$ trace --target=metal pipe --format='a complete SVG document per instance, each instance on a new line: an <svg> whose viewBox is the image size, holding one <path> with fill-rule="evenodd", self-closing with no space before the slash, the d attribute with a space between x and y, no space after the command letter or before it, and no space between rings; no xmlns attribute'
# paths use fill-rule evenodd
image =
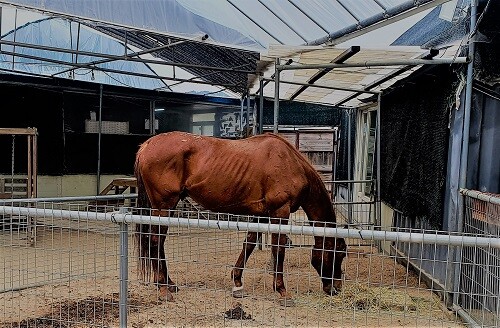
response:
<svg viewBox="0 0 500 328"><path fill-rule="evenodd" d="M246 94L247 100L247 116L246 114L247 120L246 130L248 134L248 132L250 128L250 117L251 105L251 101L250 96L248 88Z"/></svg>
<svg viewBox="0 0 500 328"><path fill-rule="evenodd" d="M349 179L353 178L352 173L352 167L351 160L352 156L351 149L351 134L352 124L351 125L352 118L352 112L351 108L346 110L348 116L347 133L347 151L348 161L347 159L348 167L348 179ZM352 195L353 189L351 184L348 184L348 202L352 202ZM348 223L352 223L352 206L350 203L348 206Z"/></svg>
<svg viewBox="0 0 500 328"><path fill-rule="evenodd" d="M285 25L294 33L298 36L305 42L307 42L306 38L297 31L289 24L279 15L276 13L267 5L261 0L258 0L259 3L263 6L270 12L280 21Z"/></svg>
<svg viewBox="0 0 500 328"><path fill-rule="evenodd" d="M230 4L238 11L248 19L259 28L271 37L276 41L280 43L281 44L285 44L266 29L259 24L252 18L248 15L231 1L232 0L228 0L226 1Z"/></svg>
<svg viewBox="0 0 500 328"><path fill-rule="evenodd" d="M101 165L101 147L102 125L102 102L103 90L103 86L104 85L100 84L99 106L99 111L98 132L98 144L97 165L97 176L96 191L96 195L99 195L100 191L100 187Z"/></svg>
<svg viewBox="0 0 500 328"><path fill-rule="evenodd" d="M371 91L362 89L358 89L343 87L337 87L322 85L305 83L286 80L281 80L280 82L284 84L296 85L305 86L313 88L317 88L335 90L345 91L352 92L372 94L377 94L380 92L376 91ZM266 78L262 79L265 81L274 81L274 79Z"/></svg>
<svg viewBox="0 0 500 328"><path fill-rule="evenodd" d="M376 156L376 188L376 212L377 217L374 224L381 226L382 225L381 208L381 153L380 155L381 149L381 92L378 95L378 103L376 113Z"/></svg>
<svg viewBox="0 0 500 328"><path fill-rule="evenodd" d="M131 58L134 54L125 57L121 55L115 55L92 52L84 51L77 52L82 56L97 57L106 58L116 60L124 60L128 61L171 66L175 66L185 68L204 69L209 70L238 73L249 74L255 74L255 71L243 70L230 68L226 68L202 65L184 63L174 62L168 62L163 60L159 60L140 58ZM70 53L76 53L76 50L71 49L54 47L39 45L16 42L5 40L0 40L0 44L43 50L55 52ZM92 65L88 63L80 63L84 68ZM63 62L67 65L71 65L71 62ZM22 57L20 53L14 55ZM135 54L140 54L143 52L139 52Z"/></svg>
<svg viewBox="0 0 500 328"><path fill-rule="evenodd" d="M479 324L468 314L468 312L467 311L462 308L462 307L457 305L453 305L452 308L452 310L456 313L468 324L467 327L474 328L479 328L483 326Z"/></svg>
<svg viewBox="0 0 500 328"><path fill-rule="evenodd" d="M485 194L479 191L475 190L470 190L462 188L460 191L461 194L469 197L484 201L488 203L500 206L500 199L499 197L495 197L491 195Z"/></svg>
<svg viewBox="0 0 500 328"><path fill-rule="evenodd" d="M275 82L275 87L274 108L274 112L273 127L273 131L276 135L277 134L279 130L279 121L278 123L279 117L279 94L280 76L280 72L281 72L278 68L281 59L277 58L275 60L275 78L274 76ZM287 66L289 65L284 65Z"/></svg>
<svg viewBox="0 0 500 328"><path fill-rule="evenodd" d="M93 220L117 223L162 225L182 227L194 227L204 229L212 229L236 231L244 231L301 235L361 239L369 241L389 241L456 246L487 247L500 249L500 238L496 237L464 236L450 234L411 232L349 229L311 226L307 225L285 225L266 223L249 222L248 216L233 215L225 213L197 212L197 219L191 218L187 219L179 215L184 211L178 211L179 217L163 216L135 215L130 213L110 212L96 212L61 210L53 210L51 214L53 218L62 218L78 220ZM18 215L47 216L47 209L27 207L0 206L0 214ZM217 219L202 219L209 214ZM177 213L172 210L168 213ZM239 218L243 220L233 220Z"/></svg>
<svg viewBox="0 0 500 328"><path fill-rule="evenodd" d="M263 132L264 119L263 114L264 116L264 108L263 110L264 104L264 94L263 90L265 85L264 86L264 81L261 74L260 76L259 74L259 83L260 85L259 90L261 90L261 92L259 94L259 134L262 134Z"/></svg>
<svg viewBox="0 0 500 328"><path fill-rule="evenodd" d="M120 327L127 327L127 310L128 288L128 224L124 222L120 222L120 262L119 267L120 273L119 278L120 282L119 305L119 317ZM126 213L123 208L120 208L120 213Z"/></svg>
<svg viewBox="0 0 500 328"><path fill-rule="evenodd" d="M338 44L393 23L409 17L423 11L437 6L451 0L423 0L416 2L412 0L409 0L389 12L384 12L382 17L385 18L377 21L372 17L351 25L343 29L329 33L325 36L306 43L305 45L318 45L326 43L333 45Z"/></svg>
<svg viewBox="0 0 500 328"><path fill-rule="evenodd" d="M360 50L360 46L352 46L337 56L337 57L330 61L330 63L344 63L348 59L357 54ZM320 79L333 69L322 69L317 72L310 77L306 83L310 85L314 84L318 80ZM304 85L298 89L289 97L291 101L307 89L308 85Z"/></svg>
<svg viewBox="0 0 500 328"><path fill-rule="evenodd" d="M471 0L470 7L470 29L468 54L469 60L467 70L465 99L462 141L459 176L459 188L466 188L467 179L468 155L469 147L470 125L470 117L472 106L472 88L473 82L474 60L475 46L474 33L476 29L477 4L477 0ZM460 247L453 251L455 252L454 257L455 263L458 263L458 269L455 265L453 271L454 272L453 283L453 304L458 304L459 292L459 285L461 269L460 262L461 253L462 248ZM464 210L463 197L458 197L456 232L463 232L464 216Z"/></svg>
<svg viewBox="0 0 500 328"><path fill-rule="evenodd" d="M354 62L335 64L337 63L319 64L281 65L277 65L278 70L316 69L331 68L343 68L360 67L364 67L371 68L369 67L392 66L402 66L413 65L413 66L430 64L434 65L443 64L459 64L468 63L468 57L457 57L455 58L421 59L410 59L388 60L378 60L359 62Z"/></svg>
<svg viewBox="0 0 500 328"><path fill-rule="evenodd" d="M240 132L240 137L243 137L243 127L244 109L244 100L243 96L240 100L240 122L239 126Z"/></svg>
<svg viewBox="0 0 500 328"><path fill-rule="evenodd" d="M328 29L323 26L320 24L309 15L305 12L296 4L291 0L288 0L293 6L305 16L317 26L321 29L326 33L328 34L329 33Z"/></svg>
<svg viewBox="0 0 500 328"><path fill-rule="evenodd" d="M130 62L130 58L135 57L164 49L170 47L174 45L181 44L186 42L188 41L180 41L176 42L166 45L149 49L142 51L136 52L129 54L126 53L127 49L127 33L125 30L125 32L124 55L120 57L121 56L116 56L116 58L110 58L94 61L92 61L85 64L92 65L96 65L100 64L114 61L119 60L129 60ZM54 76L62 74L68 71L73 70L73 69L74 68L55 73L51 76Z"/></svg>
<svg viewBox="0 0 500 328"><path fill-rule="evenodd" d="M15 12L14 25L13 42L13 52L15 55L16 47L16 41L17 23L18 11L16 7ZM15 67L15 56L13 56L12 59L12 68L14 71Z"/></svg>
<svg viewBox="0 0 500 328"><path fill-rule="evenodd" d="M137 198L137 193L133 193L129 194L118 194L108 195L86 196L81 196L59 197L52 197L34 198L4 199L0 199L0 204L15 203L34 203L49 202L53 203L62 202L90 201L94 201L117 200L132 199Z"/></svg>
<svg viewBox="0 0 500 328"><path fill-rule="evenodd" d="M196 80L174 78L166 76L148 74L138 73L134 73L127 71L122 71L113 69L98 67L91 66L87 64L77 64L48 58L30 55L24 54L17 54L10 52L6 51L2 51L3 54L21 57L30 59L39 60L56 64L63 65L76 66L80 68L84 68L99 71L121 74L135 76L157 79L162 79L166 80L187 82L201 84L213 85L215 83ZM236 84L217 84L217 86L230 87L234 87Z"/></svg>

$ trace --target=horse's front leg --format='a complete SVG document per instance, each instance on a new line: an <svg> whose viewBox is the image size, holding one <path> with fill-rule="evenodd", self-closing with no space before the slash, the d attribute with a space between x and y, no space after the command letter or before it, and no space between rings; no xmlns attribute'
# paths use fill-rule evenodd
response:
<svg viewBox="0 0 500 328"><path fill-rule="evenodd" d="M244 242L242 251L232 271L232 277L234 284L232 292L233 297L240 298L244 296L243 288L242 279L243 270L247 261L254 249L256 245L258 239L261 235L261 233L253 232L249 232Z"/></svg>

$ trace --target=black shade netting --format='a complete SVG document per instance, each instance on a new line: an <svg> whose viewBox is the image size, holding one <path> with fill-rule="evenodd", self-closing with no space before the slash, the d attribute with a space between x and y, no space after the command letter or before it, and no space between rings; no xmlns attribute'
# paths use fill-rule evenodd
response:
<svg viewBox="0 0 500 328"><path fill-rule="evenodd" d="M381 125L381 197L383 201L407 216L424 220L437 227L442 226L449 136L448 125L450 108L455 99L454 95L457 87L457 73L453 71L447 66L442 65L429 69L425 69L413 74L405 83L401 83L391 92L382 96Z"/></svg>

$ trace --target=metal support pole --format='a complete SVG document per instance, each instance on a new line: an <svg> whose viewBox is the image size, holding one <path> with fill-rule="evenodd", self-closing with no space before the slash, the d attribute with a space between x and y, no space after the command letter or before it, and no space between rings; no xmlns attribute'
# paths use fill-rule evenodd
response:
<svg viewBox="0 0 500 328"><path fill-rule="evenodd" d="M120 222L120 274L119 279L120 283L119 302L119 317L120 327L127 327L127 310L128 288L128 224L124 222ZM120 208L120 213L126 213L126 210L124 208Z"/></svg>
<svg viewBox="0 0 500 328"><path fill-rule="evenodd" d="M247 115L246 113L247 120L247 124L246 128L247 134L249 130L250 132L250 113L251 109L250 104L251 106L251 101L250 97L249 90L247 90Z"/></svg>
<svg viewBox="0 0 500 328"><path fill-rule="evenodd" d="M347 162L348 164L348 178L346 179L353 179L352 170L351 157L352 159L351 150L351 135L352 125L351 120L352 122L352 111L351 109L347 109L348 116L347 139L347 146L348 152L347 150L348 158ZM348 223L350 224L353 222L352 217L352 211L353 213L352 204L352 199L353 187L351 183L347 183L348 191Z"/></svg>
<svg viewBox="0 0 500 328"><path fill-rule="evenodd" d="M2 32L2 17L3 15L2 8L0 5L0 36L3 35ZM0 52L2 47L2 46L0 43Z"/></svg>
<svg viewBox="0 0 500 328"><path fill-rule="evenodd" d="M264 98L263 94L264 84L263 76L261 75L259 75L260 90L259 97L259 134L262 134L263 132L263 126L264 122L263 118L264 112L263 108L264 106Z"/></svg>
<svg viewBox="0 0 500 328"><path fill-rule="evenodd" d="M468 156L469 146L470 124L470 117L472 106L472 96L474 61L475 46L474 35L476 27L477 5L477 0L471 0L470 9L470 24L469 41L468 56L469 60L467 70L465 97L464 115L461 154L459 176L459 188L456 192L458 193L457 220L456 232L463 232L464 216L464 209L463 198L459 193L461 188L466 188L467 178ZM454 255L449 258L455 259L450 268L453 273L453 304L458 304L459 300L459 291L461 267L461 247L457 247L454 251Z"/></svg>
<svg viewBox="0 0 500 328"><path fill-rule="evenodd" d="M240 137L243 137L243 126L244 108L244 97L242 97L240 101L240 119L239 121Z"/></svg>
<svg viewBox="0 0 500 328"><path fill-rule="evenodd" d="M381 149L381 136L380 132L381 122L381 92L378 95L378 104L376 112L376 172L376 200L375 204L376 208L376 212L375 225L380 226L382 225L381 208L381 172L381 153L380 155Z"/></svg>
<svg viewBox="0 0 500 328"><path fill-rule="evenodd" d="M279 92L280 76L280 72L281 72L278 68L279 63L280 65L280 59L276 57L275 64L275 88L274 107L274 111L273 128L273 132L277 134L279 130L279 121L278 123L279 117Z"/></svg>
<svg viewBox="0 0 500 328"><path fill-rule="evenodd" d="M149 122L150 123L149 125L150 135L154 135L155 133L155 109L156 105L154 100L152 101L150 101L150 105Z"/></svg>
<svg viewBox="0 0 500 328"><path fill-rule="evenodd" d="M99 195L100 191L100 187L101 165L101 148L102 126L102 104L103 90L103 86L104 85L100 84L99 106L99 112L98 133L98 144L97 165L97 176L96 191L96 195Z"/></svg>
<svg viewBox="0 0 500 328"><path fill-rule="evenodd" d="M432 64L432 65L445 64L449 65L452 64L461 64L470 62L468 57L456 57L455 59L451 58L425 59L416 59L384 60L378 60L359 62L340 63L318 64L283 65L279 65L276 69L281 70L313 69L323 69L327 68L330 69L352 67L365 67L369 68L374 67L397 66L412 66Z"/></svg>

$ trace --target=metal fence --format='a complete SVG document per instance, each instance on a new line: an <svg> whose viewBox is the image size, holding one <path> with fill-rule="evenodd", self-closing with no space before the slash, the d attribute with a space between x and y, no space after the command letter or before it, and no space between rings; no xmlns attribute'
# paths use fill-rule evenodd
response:
<svg viewBox="0 0 500 328"><path fill-rule="evenodd" d="M460 271L460 296L458 303L478 325L500 327L500 249L488 247L483 248L463 247L461 256L462 260ZM496 195L469 190L462 190L465 205L463 231L470 234L490 236L500 238L500 195Z"/></svg>
<svg viewBox="0 0 500 328"><path fill-rule="evenodd" d="M0 219L3 223L0 240L0 327L105 327L116 326L139 327L175 326L254 327L285 326L308 327L356 326L362 327L399 326L436 327L460 327L464 325L460 316L444 306L438 290L408 264L417 260L409 255L384 253L377 246L381 243L409 242L414 250L429 245L443 245L450 248L461 247L478 252L500 250L500 240L490 235L464 234L451 235L442 232L382 231L379 226L372 229L319 228L301 224L280 225L253 223L251 217L185 210L171 211L168 217L138 215L124 202L105 206L101 198L99 203L73 199L69 202L41 201L26 203L0 203ZM169 226L166 248L170 276L180 288L173 302L160 301L157 285L139 279L132 227L136 223L164 224ZM293 301L284 304L272 287L274 271L268 264L271 258L269 248L256 249L248 261L243 276L245 294L243 298L233 298L231 291L233 285L230 273L242 248L247 231L259 231L265 233L286 233L294 242L287 246L284 270L285 283ZM323 293L320 279L309 263L313 236L332 236L346 238L349 253L343 264L343 289L338 295L330 296ZM27 219L32 217L36 228L36 238L31 245L27 236ZM460 291L464 298L468 293Z"/></svg>

